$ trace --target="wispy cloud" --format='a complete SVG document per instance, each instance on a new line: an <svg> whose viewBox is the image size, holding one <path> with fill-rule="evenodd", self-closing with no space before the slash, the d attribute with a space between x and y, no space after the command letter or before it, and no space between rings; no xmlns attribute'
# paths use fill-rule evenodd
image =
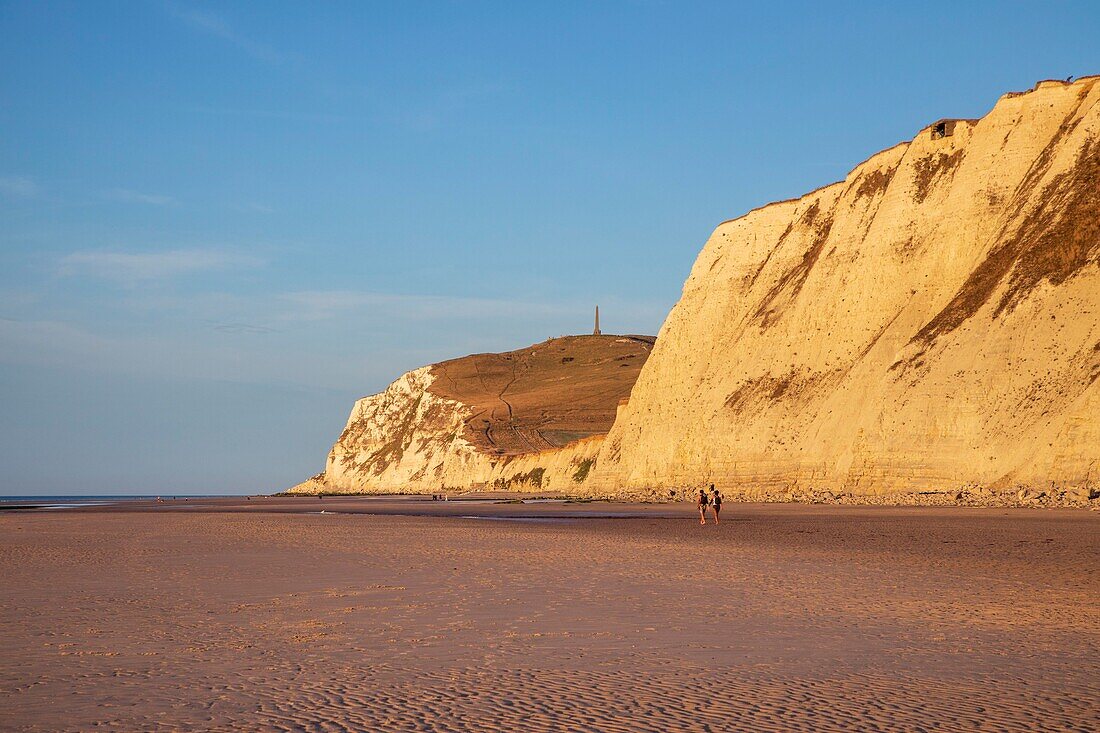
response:
<svg viewBox="0 0 1100 733"><path fill-rule="evenodd" d="M171 14L196 30L234 45L255 59L269 63L276 63L282 60L282 55L266 44L256 41L237 31L222 17L213 13L169 1L164 4Z"/></svg>
<svg viewBox="0 0 1100 733"><path fill-rule="evenodd" d="M330 123L347 121L349 118L343 115L323 113L311 113L289 110L278 110L254 108L198 106L193 109L205 114L234 117L247 117L310 123Z"/></svg>
<svg viewBox="0 0 1100 733"><path fill-rule="evenodd" d="M446 89L419 103L420 107L415 106L405 110L397 110L396 117L398 124L418 132L430 132L439 128L462 113L468 107L486 103L491 98L497 96L507 88L504 84L496 82L471 83Z"/></svg>
<svg viewBox="0 0 1100 733"><path fill-rule="evenodd" d="M513 90L513 86L502 81L484 81L472 80L465 83L455 84L421 92L411 95L402 89L359 85L327 84L323 87L325 93L339 103L349 99L363 101L372 108L374 118L382 124L418 133L435 131L456 120L473 108L501 103L501 96Z"/></svg>
<svg viewBox="0 0 1100 733"><path fill-rule="evenodd" d="M273 333L264 338L246 338L240 333L203 335L190 330L185 333L166 322L151 332L147 324L129 324L125 333L111 327L118 324L81 324L46 318L30 320L0 319L0 364L21 364L165 379L212 379L254 384L292 384L339 389L358 388L366 382L372 388L386 384L402 371L395 371L393 365L373 364L364 367L365 358L350 360L337 358L347 353L328 349L319 356L315 349L299 348L283 334Z"/></svg>
<svg viewBox="0 0 1100 733"><path fill-rule="evenodd" d="M107 198L120 202L144 204L157 206L161 206L178 203L177 199L171 196L145 193L127 189L113 189L104 193Z"/></svg>
<svg viewBox="0 0 1100 733"><path fill-rule="evenodd" d="M11 196L20 197L30 197L34 196L39 192L40 188L33 180L23 177L0 177L0 193Z"/></svg>
<svg viewBox="0 0 1100 733"><path fill-rule="evenodd" d="M224 333L237 335L242 334L265 334L277 332L277 329L257 324L238 322L212 322L211 327L216 331Z"/></svg>
<svg viewBox="0 0 1100 733"><path fill-rule="evenodd" d="M507 85L499 81L480 81L451 87L443 91L439 96L440 102L449 104L464 103L494 96L509 89Z"/></svg>
<svg viewBox="0 0 1100 733"><path fill-rule="evenodd" d="M62 258L59 263L59 272L65 276L84 275L123 282L136 282L161 279L199 272L259 265L258 259L238 254L216 250L196 249L178 249L173 250L150 252L84 251L74 252Z"/></svg>
<svg viewBox="0 0 1100 733"><path fill-rule="evenodd" d="M389 313L400 319L438 320L526 315L550 316L572 312L572 307L555 304L510 300L448 296L395 294L355 291L332 290L328 291L300 291L282 294L281 299L290 306L289 317L296 320L322 320L339 316L349 311L364 309Z"/></svg>
<svg viewBox="0 0 1100 733"><path fill-rule="evenodd" d="M89 295L76 288L35 308L0 308L0 363L28 364L175 379L210 379L371 391L379 389L407 369L465 354L521 347L549 336L587 331L591 323L590 304L573 299L555 302L451 296L395 294L350 290L230 293L182 288L139 287ZM602 301L623 333L653 333L667 309L658 304Z"/></svg>
<svg viewBox="0 0 1100 733"><path fill-rule="evenodd" d="M272 214L276 210L272 207L264 204L253 202L246 203L233 205L231 208L239 212L250 213Z"/></svg>

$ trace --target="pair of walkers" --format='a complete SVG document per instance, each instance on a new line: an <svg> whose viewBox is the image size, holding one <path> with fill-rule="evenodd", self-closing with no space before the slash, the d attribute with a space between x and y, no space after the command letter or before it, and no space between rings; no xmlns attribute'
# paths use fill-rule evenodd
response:
<svg viewBox="0 0 1100 733"><path fill-rule="evenodd" d="M706 525L706 513L709 506L713 512L715 525L719 524L719 520L722 502L722 497L719 491L711 483L709 497L706 489L700 489L697 501L700 517L700 525Z"/></svg>

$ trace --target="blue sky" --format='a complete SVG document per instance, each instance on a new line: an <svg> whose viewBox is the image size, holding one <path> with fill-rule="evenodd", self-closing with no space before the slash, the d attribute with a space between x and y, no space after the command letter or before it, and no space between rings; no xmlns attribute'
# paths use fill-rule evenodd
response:
<svg viewBox="0 0 1100 733"><path fill-rule="evenodd" d="M1026 89L1039 79L1100 73L1100 3L758 3L598 2L202 3L174 2L3 2L0 10L0 494L234 493L278 490L318 471L355 398L381 389L406 369L467 353L518 348L554 335L589 330L592 306L599 302L606 332L657 333L708 233L717 223L772 200L790 198L842 177L858 162L941 117L981 117L1005 91Z"/></svg>

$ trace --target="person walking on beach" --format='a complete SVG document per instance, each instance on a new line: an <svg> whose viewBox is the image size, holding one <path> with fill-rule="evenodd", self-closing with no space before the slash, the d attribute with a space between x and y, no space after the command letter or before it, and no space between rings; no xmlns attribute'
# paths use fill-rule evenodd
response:
<svg viewBox="0 0 1100 733"><path fill-rule="evenodd" d="M719 524L719 517L721 509L722 497L719 491L715 488L714 484L710 484L711 500L711 504L714 515L714 521L716 525Z"/></svg>
<svg viewBox="0 0 1100 733"><path fill-rule="evenodd" d="M701 488L697 500L697 504L700 515L700 524L705 526L706 522L705 519L707 508L709 503L709 499L705 490Z"/></svg>

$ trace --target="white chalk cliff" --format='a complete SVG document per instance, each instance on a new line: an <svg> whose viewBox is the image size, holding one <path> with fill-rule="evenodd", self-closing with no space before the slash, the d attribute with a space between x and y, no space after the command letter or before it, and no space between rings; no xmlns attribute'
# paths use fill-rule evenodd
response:
<svg viewBox="0 0 1100 733"><path fill-rule="evenodd" d="M382 392L356 401L343 431L330 451L324 472L292 489L293 493L431 493L473 488L542 490L575 493L589 473L600 444L652 348L652 336L593 336L560 337L513 352L467 356L407 372Z"/></svg>
<svg viewBox="0 0 1100 733"><path fill-rule="evenodd" d="M1029 92L1004 95L982 120L943 121L858 165L845 179L791 201L773 203L720 225L708 240L606 438L594 435L583 442L584 459L562 458L563 447L520 455L525 471L556 466L557 488L596 495L667 497L670 490L711 482L747 496L795 495L810 488L859 495L973 488L1062 490L1100 483L1100 76L1069 82L1042 82ZM361 437L333 448L323 482L347 490L381 487L362 478L380 470L387 488L416 491L474 485L500 478L501 461L462 437L463 404L425 395L426 371L407 374L381 395L359 402L349 424ZM581 480L574 480L579 459L587 462Z"/></svg>
<svg viewBox="0 0 1100 733"><path fill-rule="evenodd" d="M985 118L937 124L856 167L846 179L794 200L769 205L717 227L700 255L623 412L605 442L590 481L593 490L642 495L662 486L712 481L739 490L817 487L854 493L1016 486L1076 486L1100 481L1100 141L1100 77L1071 83L1044 82L1028 93L1004 95Z"/></svg>

